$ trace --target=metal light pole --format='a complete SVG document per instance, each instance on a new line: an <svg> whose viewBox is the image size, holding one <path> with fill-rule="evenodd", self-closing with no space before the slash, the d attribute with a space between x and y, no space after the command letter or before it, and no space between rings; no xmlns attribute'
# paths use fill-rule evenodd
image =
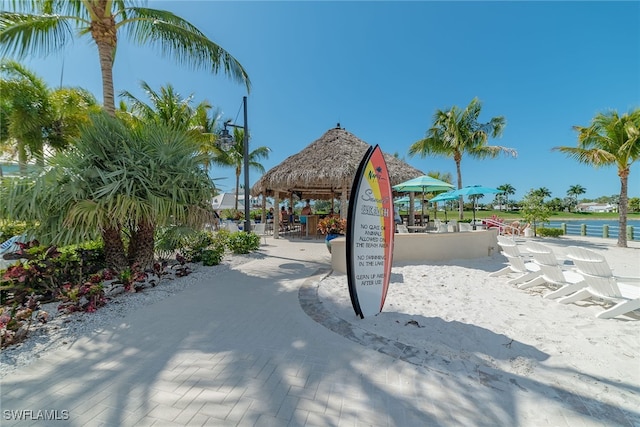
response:
<svg viewBox="0 0 640 427"><path fill-rule="evenodd" d="M224 123L224 128L220 136L220 144L223 148L229 144L232 139L227 130L227 126L243 129L243 145L244 191L244 216L245 218L243 230L246 232L251 232L250 211L249 176L249 137L248 130L247 107L247 96L243 97L244 122L243 126L235 125L229 120Z"/></svg>

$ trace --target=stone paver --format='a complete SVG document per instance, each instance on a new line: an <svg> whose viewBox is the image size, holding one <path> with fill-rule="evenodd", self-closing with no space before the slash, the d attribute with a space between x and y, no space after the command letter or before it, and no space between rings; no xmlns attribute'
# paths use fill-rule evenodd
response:
<svg viewBox="0 0 640 427"><path fill-rule="evenodd" d="M614 408L593 408L593 397L573 395L569 385L517 384L478 371L478 376L460 375L459 370L437 370L430 368L428 349L409 348L384 337L367 336L324 310L315 290L318 280L330 270L330 258L323 241L268 240L263 256L189 288L176 295L126 315L117 326L80 339L41 358L31 366L3 378L0 392L1 426L56 425L85 426L403 426L517 426L633 425L639 414L624 414ZM56 421L33 420L40 409L68 415L68 419Z"/></svg>

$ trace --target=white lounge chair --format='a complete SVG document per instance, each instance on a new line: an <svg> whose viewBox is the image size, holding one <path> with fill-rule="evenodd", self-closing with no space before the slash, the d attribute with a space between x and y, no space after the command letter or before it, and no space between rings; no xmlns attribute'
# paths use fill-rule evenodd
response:
<svg viewBox="0 0 640 427"><path fill-rule="evenodd" d="M459 222L458 225L459 232L465 232L472 231L472 227L471 224L464 222Z"/></svg>
<svg viewBox="0 0 640 427"><path fill-rule="evenodd" d="M539 266L541 274L537 277L527 282L520 284L517 288L524 289L536 286L546 285L551 285L558 288L544 295L544 298L552 299L565 296L584 288L586 284L583 276L573 271L563 269L558 259L550 248L544 245L533 242L528 242L526 246L528 252L532 255L534 263Z"/></svg>
<svg viewBox="0 0 640 427"><path fill-rule="evenodd" d="M264 241L265 246L267 244L266 235L266 224L264 223L258 223L253 226L252 231L259 236L263 236Z"/></svg>
<svg viewBox="0 0 640 427"><path fill-rule="evenodd" d="M397 232L400 233L407 233L409 232L407 226L402 224L397 224Z"/></svg>
<svg viewBox="0 0 640 427"><path fill-rule="evenodd" d="M514 242L510 242L506 240L499 239L498 244L501 249L501 253L507 258L508 264L505 268L489 274L490 277L495 277L511 273L516 273L518 276L508 281L507 284L520 284L532 280L540 275L540 267L536 264L532 262L528 262L521 254L517 246Z"/></svg>
<svg viewBox="0 0 640 427"><path fill-rule="evenodd" d="M448 229L447 224L438 219L434 219L434 225L436 234L437 233L443 233L448 232Z"/></svg>
<svg viewBox="0 0 640 427"><path fill-rule="evenodd" d="M584 248L570 247L568 251L568 258L572 260L576 266L578 271L584 278L586 286L573 294L560 299L560 303L566 304L590 298L595 298L614 303L612 307L597 314L597 318L611 318L640 309L640 278L630 277L618 277L614 275L605 258L599 254Z"/></svg>

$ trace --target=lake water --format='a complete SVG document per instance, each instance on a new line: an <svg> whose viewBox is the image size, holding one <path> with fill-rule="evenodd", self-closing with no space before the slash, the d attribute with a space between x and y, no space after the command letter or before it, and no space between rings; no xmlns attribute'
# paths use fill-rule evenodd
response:
<svg viewBox="0 0 640 427"><path fill-rule="evenodd" d="M551 221L542 225L545 227L560 228L562 223L566 224L566 235L582 235L582 225L586 225L586 236L593 237L603 237L603 228L606 224L609 229L609 238L617 239L619 230L619 224L617 220L584 220L564 221L561 220L557 221ZM633 240L640 240L640 220L627 220L627 226L633 226Z"/></svg>

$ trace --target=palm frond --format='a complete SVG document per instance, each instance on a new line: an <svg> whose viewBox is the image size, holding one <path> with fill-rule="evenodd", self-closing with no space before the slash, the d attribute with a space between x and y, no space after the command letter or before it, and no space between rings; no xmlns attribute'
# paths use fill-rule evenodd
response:
<svg viewBox="0 0 640 427"><path fill-rule="evenodd" d="M60 51L74 36L70 25L69 20L78 20L78 18L55 15L38 15L4 12L0 12L0 54L21 58L34 54L44 56Z"/></svg>
<svg viewBox="0 0 640 427"><path fill-rule="evenodd" d="M209 69L213 74L222 71L228 76L244 84L249 91L251 85L247 74L243 67L234 57L221 47L209 39L199 30L187 21L170 12L148 8L136 7L126 9L127 18L117 23L118 27L126 28L131 39L142 45L154 45L158 47L163 55L172 55L181 64L197 69Z"/></svg>

